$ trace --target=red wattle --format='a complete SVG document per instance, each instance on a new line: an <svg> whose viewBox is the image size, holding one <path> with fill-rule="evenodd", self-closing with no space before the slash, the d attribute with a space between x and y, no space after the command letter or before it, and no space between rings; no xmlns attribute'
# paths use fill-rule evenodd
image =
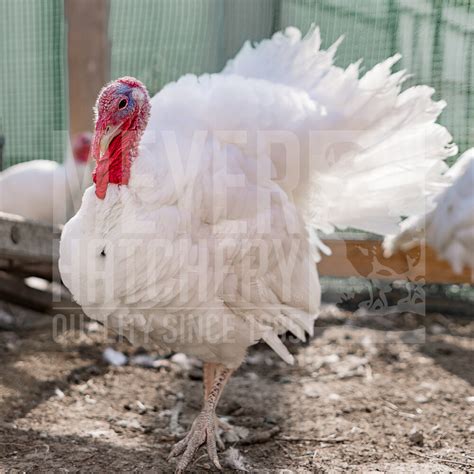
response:
<svg viewBox="0 0 474 474"><path fill-rule="evenodd" d="M131 132L119 135L113 139L103 157L97 161L93 174L93 180L96 185L96 196L100 199L104 199L106 195L108 184L112 184L127 185L130 177L130 170L132 155L131 151L136 140L135 133Z"/></svg>
<svg viewBox="0 0 474 474"><path fill-rule="evenodd" d="M97 163L96 167L93 173L93 181L96 186L95 192L96 196L100 199L104 199L106 195L109 179L108 173L106 169L108 163L100 162L102 163Z"/></svg>

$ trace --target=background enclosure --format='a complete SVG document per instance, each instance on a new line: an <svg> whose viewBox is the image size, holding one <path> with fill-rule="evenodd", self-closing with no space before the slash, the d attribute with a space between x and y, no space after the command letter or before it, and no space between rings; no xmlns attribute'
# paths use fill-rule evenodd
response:
<svg viewBox="0 0 474 474"><path fill-rule="evenodd" d="M337 64L344 67L362 57L365 70L399 50L404 56L397 67L405 68L413 74L407 84L424 83L436 88L436 97L445 99L449 104L440 121L449 127L461 151L474 145L474 8L468 0L276 0L108 0L107 36L109 49L110 78L131 74L145 82L152 94L169 82L188 72L196 74L219 71L247 39L257 41L270 36L274 32L291 25L306 31L313 22L320 25L324 48L344 34L346 38L338 50ZM69 128L69 114L66 4L63 0L0 0L0 30L2 46L0 52L0 129L6 140L4 166L35 158L62 160L64 156L65 135L57 132ZM94 11L83 22L94 22Z"/></svg>

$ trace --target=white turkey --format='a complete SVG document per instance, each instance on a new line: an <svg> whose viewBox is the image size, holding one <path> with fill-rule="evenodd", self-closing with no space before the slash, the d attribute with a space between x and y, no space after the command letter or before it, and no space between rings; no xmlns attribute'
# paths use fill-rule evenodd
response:
<svg viewBox="0 0 474 474"><path fill-rule="evenodd" d="M8 168L0 174L0 212L15 214L34 220L55 224L64 224L79 209L83 191L91 184L89 162L89 154L92 135L88 133L80 133L73 138L72 150L69 150L63 164L48 160L34 160L14 165Z"/></svg>
<svg viewBox="0 0 474 474"><path fill-rule="evenodd" d="M291 27L254 47L249 42L221 73L201 76L187 75L165 87L151 101L143 83L127 76L110 83L98 95L92 153L97 161L93 186L85 192L81 209L65 226L60 245L60 270L64 282L87 314L135 343L159 350L184 352L204 360L204 406L187 436L173 447L170 457L181 455L176 472L183 472L203 443L217 468L216 406L227 380L244 359L248 347L262 339L290 364L294 359L277 335L289 330L304 341L306 332L311 334L320 303L320 286L315 262L321 245L315 230L350 226L380 233L394 232L401 215L415 214L424 208L426 191L439 185L446 167L443 160L457 151L448 132L435 122L445 103L431 101L432 88L421 86L401 92L405 72L390 73L399 55L386 60L358 79L359 62L343 70L332 65L337 43L326 51L320 49L319 29L313 28L303 40L299 31Z"/></svg>
<svg viewBox="0 0 474 474"><path fill-rule="evenodd" d="M455 273L461 273L466 266L474 270L474 147L463 154L445 175L448 180L449 186L441 190L434 199L436 207L425 214L411 217L402 222L398 234L388 236L384 242L385 254L388 258L398 249L406 251L424 241L433 248L441 258L449 262Z"/></svg>

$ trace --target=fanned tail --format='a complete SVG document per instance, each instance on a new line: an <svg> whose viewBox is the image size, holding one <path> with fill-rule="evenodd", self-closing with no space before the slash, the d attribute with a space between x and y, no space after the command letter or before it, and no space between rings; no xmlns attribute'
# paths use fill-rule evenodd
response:
<svg viewBox="0 0 474 474"><path fill-rule="evenodd" d="M446 169L445 159L456 154L457 149L448 130L435 122L446 104L432 100L433 89L426 86L415 86L401 92L402 85L407 76L405 71L392 72L393 65L401 58L399 54L379 63L359 79L360 60L344 69L334 66L333 61L341 38L326 51L320 49L321 42L319 29L313 26L303 39L298 28L289 28L254 47L247 42L236 58L228 63L223 73L263 79L305 91L314 102L327 110L324 121L303 121L298 134L306 132L312 134L306 157L301 155L293 165L304 169L307 161L311 170L301 182L293 197L297 205L302 211L309 226L331 232L335 228L353 227L381 234L395 233L401 216L410 216L424 212L445 180L442 176Z"/></svg>

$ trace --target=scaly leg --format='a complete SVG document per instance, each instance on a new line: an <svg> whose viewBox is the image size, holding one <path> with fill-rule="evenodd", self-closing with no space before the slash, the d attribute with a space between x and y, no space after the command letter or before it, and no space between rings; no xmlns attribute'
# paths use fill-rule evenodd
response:
<svg viewBox="0 0 474 474"><path fill-rule="evenodd" d="M176 473L183 473L193 458L196 452L200 446L206 443L208 454L211 460L218 469L221 469L217 454L216 439L216 408L223 390L232 372L233 371L219 364L210 364L204 366L204 383L206 395L202 411L194 421L190 431L184 439L175 444L169 456L169 460L174 457L182 455L179 461L176 469ZM214 367L215 373L214 380L210 386L210 378Z"/></svg>
<svg viewBox="0 0 474 474"><path fill-rule="evenodd" d="M203 365L203 374L204 396L204 402L208 397L212 388L213 383L216 375L216 369L218 364L205 362Z"/></svg>
<svg viewBox="0 0 474 474"><path fill-rule="evenodd" d="M204 398L204 402L206 401L211 391L215 378L218 364L205 362L203 365L203 376ZM215 415L216 431L215 430L216 441L218 446L221 450L225 450L225 445L221 437L219 428L226 432L230 428Z"/></svg>

